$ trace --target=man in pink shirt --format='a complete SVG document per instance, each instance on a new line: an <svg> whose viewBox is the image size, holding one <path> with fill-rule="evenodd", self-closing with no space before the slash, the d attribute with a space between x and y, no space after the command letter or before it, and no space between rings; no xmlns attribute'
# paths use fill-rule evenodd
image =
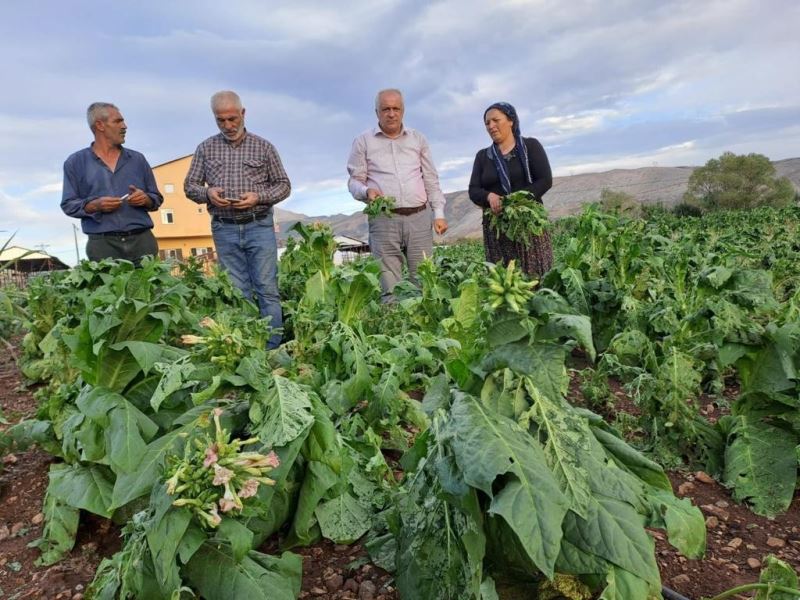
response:
<svg viewBox="0 0 800 600"><path fill-rule="evenodd" d="M393 288L402 279L402 263L406 261L411 281L416 283L417 266L427 256L431 256L433 249L430 207L433 211L433 230L442 235L448 228L444 215L445 202L427 140L420 132L403 126L404 105L402 94L398 89L384 89L377 94L375 104L378 126L362 133L354 140L347 165L349 175L348 188L355 199L369 203L379 196L391 196L395 201L394 215L372 217L369 221L369 240L372 253L381 263L382 302L394 302Z"/></svg>

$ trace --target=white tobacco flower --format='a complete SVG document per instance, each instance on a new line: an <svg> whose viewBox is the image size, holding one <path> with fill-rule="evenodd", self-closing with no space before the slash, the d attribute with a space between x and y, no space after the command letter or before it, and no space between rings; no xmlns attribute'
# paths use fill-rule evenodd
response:
<svg viewBox="0 0 800 600"><path fill-rule="evenodd" d="M207 316L202 319L201 319L199 323L201 327L205 328L209 328L216 327L216 323L211 317Z"/></svg>

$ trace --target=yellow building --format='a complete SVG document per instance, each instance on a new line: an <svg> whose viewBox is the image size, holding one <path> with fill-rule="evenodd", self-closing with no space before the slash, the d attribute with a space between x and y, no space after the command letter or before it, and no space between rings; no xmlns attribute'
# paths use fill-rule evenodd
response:
<svg viewBox="0 0 800 600"><path fill-rule="evenodd" d="M160 258L174 258L179 260L214 252L214 246L211 233L210 218L205 205L198 204L188 199L183 192L183 183L191 163L192 155L189 155L155 166L153 170L158 187L164 198L164 202L158 211L151 214L154 224L153 232L158 241Z"/></svg>

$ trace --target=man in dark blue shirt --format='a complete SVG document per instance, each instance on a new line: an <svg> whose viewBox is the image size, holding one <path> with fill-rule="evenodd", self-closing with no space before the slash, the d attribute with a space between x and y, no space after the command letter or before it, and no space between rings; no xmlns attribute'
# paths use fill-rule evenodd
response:
<svg viewBox="0 0 800 600"><path fill-rule="evenodd" d="M64 178L61 208L69 216L81 219L82 231L89 236L86 252L89 259L95 261L105 258L121 258L139 264L143 256L157 254L157 241L152 233L153 223L148 211L156 211L163 201L150 166L141 153L123 147L127 126L118 108L112 104L98 102L90 105L87 111L87 120L94 135L94 141L90 146L71 155L64 163Z"/></svg>

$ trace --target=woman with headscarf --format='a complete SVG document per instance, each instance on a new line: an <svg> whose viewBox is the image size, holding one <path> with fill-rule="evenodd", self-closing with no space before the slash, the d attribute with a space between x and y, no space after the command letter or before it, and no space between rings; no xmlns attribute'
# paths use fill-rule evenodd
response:
<svg viewBox="0 0 800 600"><path fill-rule="evenodd" d="M503 196L523 189L533 194L537 201L542 202L542 196L552 185L552 174L548 159L543 147L536 138L522 137L517 113L513 106L504 102L491 104L484 114L484 121L486 129L493 142L488 148L480 150L475 157L469 188L469 198L478 206L498 214L503 210ZM489 218L484 212L483 221L483 233L486 256L488 262L506 264L512 259L528 275L541 276L552 268L553 258L551 241L547 231L525 243L513 241L491 227Z"/></svg>

